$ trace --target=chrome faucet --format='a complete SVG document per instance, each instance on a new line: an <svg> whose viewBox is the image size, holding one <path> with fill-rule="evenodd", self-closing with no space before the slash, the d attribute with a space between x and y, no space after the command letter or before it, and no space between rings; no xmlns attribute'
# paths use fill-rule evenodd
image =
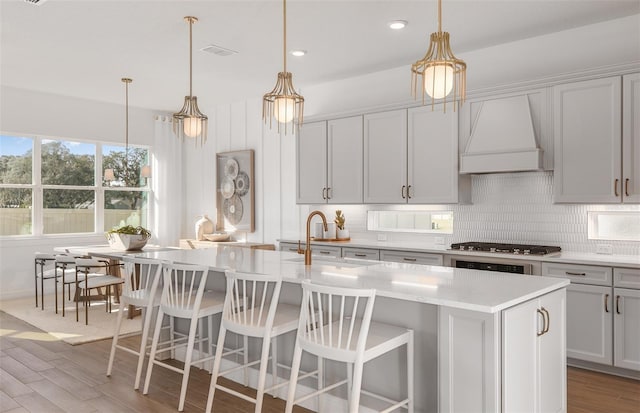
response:
<svg viewBox="0 0 640 413"><path fill-rule="evenodd" d="M307 219L306 230L306 249L302 250L300 247L300 241L298 244L298 254L304 254L305 258L305 265L309 267L312 263L312 257L310 245L310 226L312 217L316 215L320 216L323 222L324 230L328 232L328 227L326 217L321 211L315 210L309 214Z"/></svg>

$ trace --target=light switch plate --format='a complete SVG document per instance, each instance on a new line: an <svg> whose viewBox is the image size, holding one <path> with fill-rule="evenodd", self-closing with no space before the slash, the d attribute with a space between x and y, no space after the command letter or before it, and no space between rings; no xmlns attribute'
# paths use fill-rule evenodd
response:
<svg viewBox="0 0 640 413"><path fill-rule="evenodd" d="M387 241L387 234L377 234L377 240L380 241Z"/></svg>
<svg viewBox="0 0 640 413"><path fill-rule="evenodd" d="M610 244L597 244L596 247L596 253L601 254L612 254L612 245Z"/></svg>

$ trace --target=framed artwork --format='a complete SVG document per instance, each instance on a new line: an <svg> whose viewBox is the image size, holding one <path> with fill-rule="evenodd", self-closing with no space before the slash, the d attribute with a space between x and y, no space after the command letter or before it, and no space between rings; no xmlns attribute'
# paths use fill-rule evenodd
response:
<svg viewBox="0 0 640 413"><path fill-rule="evenodd" d="M216 154L216 164L217 178L216 197L217 215L216 230L234 230L248 232L255 232L254 211L254 150L243 150L241 151L224 152Z"/></svg>

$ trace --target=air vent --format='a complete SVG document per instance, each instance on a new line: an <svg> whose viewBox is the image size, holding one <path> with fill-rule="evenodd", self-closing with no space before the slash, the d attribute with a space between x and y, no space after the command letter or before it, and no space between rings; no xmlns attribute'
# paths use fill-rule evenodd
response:
<svg viewBox="0 0 640 413"><path fill-rule="evenodd" d="M23 1L30 4L39 5L46 2L48 0L25 0Z"/></svg>
<svg viewBox="0 0 640 413"><path fill-rule="evenodd" d="M228 56L239 53L237 51L225 48L220 46L214 45L209 45L199 50L206 52L214 54L220 56Z"/></svg>

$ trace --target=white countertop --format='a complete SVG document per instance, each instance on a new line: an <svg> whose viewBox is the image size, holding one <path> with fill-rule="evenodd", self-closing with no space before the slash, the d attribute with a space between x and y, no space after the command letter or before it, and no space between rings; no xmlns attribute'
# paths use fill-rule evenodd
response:
<svg viewBox="0 0 640 413"><path fill-rule="evenodd" d="M361 248L367 248L402 251L409 252L420 252L453 255L492 257L504 259L550 262L583 264L588 265L617 266L629 268L640 268L640 256L624 255L615 255L588 253L563 252L541 256L533 255L492 253L488 252L451 250L443 246L442 248L426 247L419 243L413 242L389 242L365 240L353 240L345 242L330 242L312 241L312 244L331 246ZM298 240L279 240L280 242L293 243L297 244Z"/></svg>
<svg viewBox="0 0 640 413"><path fill-rule="evenodd" d="M488 313L494 313L568 285L569 281L564 279L538 276L529 276L444 267L374 261L315 258L311 267L305 267L304 256L289 252L255 250L229 246L220 246L211 249L191 250L150 250L140 252L140 256L174 262L204 265L215 271L234 270L253 273L272 274L281 274L285 282L299 283L305 280L323 284L356 288L374 288L379 296ZM88 246L73 250L102 256L116 258L133 253L114 250L107 246Z"/></svg>

